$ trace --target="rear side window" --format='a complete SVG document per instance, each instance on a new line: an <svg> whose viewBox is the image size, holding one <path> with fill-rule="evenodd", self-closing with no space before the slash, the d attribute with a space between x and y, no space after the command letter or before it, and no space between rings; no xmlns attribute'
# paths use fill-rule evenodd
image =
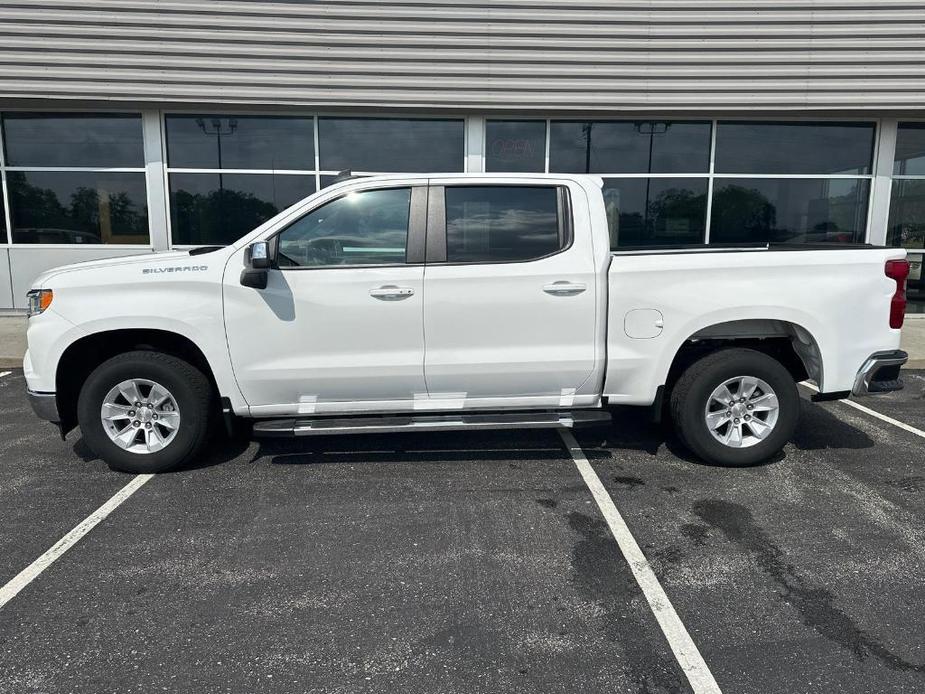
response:
<svg viewBox="0 0 925 694"><path fill-rule="evenodd" d="M557 186L460 186L445 188L447 262L511 262L531 260L552 254L564 247L566 241L562 197Z"/></svg>

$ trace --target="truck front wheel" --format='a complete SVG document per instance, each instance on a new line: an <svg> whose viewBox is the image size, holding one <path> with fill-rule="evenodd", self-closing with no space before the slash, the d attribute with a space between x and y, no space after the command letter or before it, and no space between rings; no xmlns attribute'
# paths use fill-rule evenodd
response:
<svg viewBox="0 0 925 694"><path fill-rule="evenodd" d="M134 351L118 355L102 363L89 375L79 394L77 413L82 434L89 447L114 470L136 473L150 473L166 471L189 461L198 453L206 439L211 411L212 391L208 379L197 369L187 362L167 354L151 351Z"/></svg>
<svg viewBox="0 0 925 694"><path fill-rule="evenodd" d="M793 377L782 364L766 354L752 349L732 348L711 353L689 366L680 377L672 390L670 401L671 415L679 437L690 450L706 462L726 466L748 466L764 461L778 453L791 438L796 428L800 409L800 400Z"/></svg>

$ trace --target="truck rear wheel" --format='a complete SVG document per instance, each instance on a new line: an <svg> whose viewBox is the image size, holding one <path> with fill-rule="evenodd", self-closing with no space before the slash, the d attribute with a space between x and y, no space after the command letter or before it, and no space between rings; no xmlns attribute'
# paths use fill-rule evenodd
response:
<svg viewBox="0 0 925 694"><path fill-rule="evenodd" d="M700 359L685 370L673 388L670 400L671 415L680 439L694 453L706 462L724 466L748 466L764 461L778 453L791 438L796 428L800 409L800 400L793 377L782 364L766 354L752 349L732 348L715 352Z"/></svg>
<svg viewBox="0 0 925 694"><path fill-rule="evenodd" d="M181 359L155 351L134 351L118 355L104 362L89 375L80 392L77 409L78 419L83 436L90 448L114 470L136 473L153 473L173 469L194 458L206 440L211 412L212 391L208 379L197 369Z"/></svg>

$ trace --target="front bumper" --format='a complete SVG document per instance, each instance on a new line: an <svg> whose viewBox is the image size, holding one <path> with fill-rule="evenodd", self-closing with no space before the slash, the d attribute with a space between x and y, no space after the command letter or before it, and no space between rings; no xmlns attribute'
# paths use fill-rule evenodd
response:
<svg viewBox="0 0 925 694"><path fill-rule="evenodd" d="M852 391L854 396L890 392L902 389L904 384L900 377L900 367L908 361L908 354L900 349L886 352L878 352L868 358L858 372Z"/></svg>
<svg viewBox="0 0 925 694"><path fill-rule="evenodd" d="M41 419L55 423L60 423L60 416L58 411L55 393L50 393L36 392L29 390L27 392L29 402L35 414Z"/></svg>

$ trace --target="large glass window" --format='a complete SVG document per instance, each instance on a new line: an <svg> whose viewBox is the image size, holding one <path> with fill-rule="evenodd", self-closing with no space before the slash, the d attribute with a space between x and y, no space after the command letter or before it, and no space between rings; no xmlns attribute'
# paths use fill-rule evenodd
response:
<svg viewBox="0 0 925 694"><path fill-rule="evenodd" d="M603 194L611 236L611 248L646 246L697 244L703 242L706 216L708 180L699 178L607 178L604 185Z"/></svg>
<svg viewBox="0 0 925 694"><path fill-rule="evenodd" d="M319 133L320 165L322 170L334 172L345 170L372 172L461 172L464 166L464 121L460 119L389 119L367 118L319 118Z"/></svg>
<svg viewBox="0 0 925 694"><path fill-rule="evenodd" d="M170 173L170 206L173 243L183 245L223 245L232 243L284 209L315 192L315 177L301 175L235 174L217 173Z"/></svg>
<svg viewBox="0 0 925 694"><path fill-rule="evenodd" d="M893 174L899 176L925 176L925 123L901 123L898 128Z"/></svg>
<svg viewBox="0 0 925 694"><path fill-rule="evenodd" d="M508 262L530 260L554 253L559 250L564 240L560 219L558 188L550 186L454 186L445 188L447 262Z"/></svg>
<svg viewBox="0 0 925 694"><path fill-rule="evenodd" d="M148 224L144 173L39 172L15 172L8 172L7 181L11 205L13 243L50 244L143 244L148 242Z"/></svg>
<svg viewBox="0 0 925 694"><path fill-rule="evenodd" d="M299 170L315 170L314 141L314 125L311 118L251 116L189 115L168 115L166 119L168 159L172 168Z"/></svg>
<svg viewBox="0 0 925 694"><path fill-rule="evenodd" d="M837 174L866 175L871 173L875 126L871 123L779 122L745 122L718 122L714 170L718 173L749 174Z"/></svg>
<svg viewBox="0 0 925 694"><path fill-rule="evenodd" d="M395 188L351 193L336 199L310 212L281 232L278 245L278 258L281 267L316 267L354 265L400 264L405 262L410 212L411 188Z"/></svg>
<svg viewBox="0 0 925 694"><path fill-rule="evenodd" d="M910 273L907 282L908 311L918 313L925 312L925 279L921 270L925 256L925 123L900 123L898 127L887 237L887 243L892 246L909 249Z"/></svg>
<svg viewBox="0 0 925 694"><path fill-rule="evenodd" d="M142 123L140 115L128 114L73 114L5 113L3 117L3 129L5 144L6 165L20 167L99 167L116 168L144 166Z"/></svg>
<svg viewBox="0 0 925 694"><path fill-rule="evenodd" d="M549 132L549 172L597 173L604 177L604 197L613 249L640 246L700 244L704 242L707 213L712 125L710 121L551 121Z"/></svg>
<svg viewBox="0 0 925 694"><path fill-rule="evenodd" d="M711 201L709 241L721 244L784 242L801 243L849 243L865 241L875 133L874 123L830 122L796 122L722 121L717 124L714 163L713 197Z"/></svg>
<svg viewBox="0 0 925 694"><path fill-rule="evenodd" d="M314 118L207 114L173 114L166 117L166 127L172 243L177 245L230 244L294 203L315 192L317 185Z"/></svg>
<svg viewBox="0 0 925 694"><path fill-rule="evenodd" d="M710 243L746 243L791 242L801 243L860 242L864 240L869 192L869 180L833 178L829 179L734 178L715 180L714 187Z"/></svg>
<svg viewBox="0 0 925 694"><path fill-rule="evenodd" d="M545 172L545 163L546 122L533 120L509 121L488 120L486 124L485 168L486 172Z"/></svg>
<svg viewBox="0 0 925 694"><path fill-rule="evenodd" d="M708 122L657 121L552 121L550 125L550 172L590 173L705 173L709 170L711 126Z"/></svg>
<svg viewBox="0 0 925 694"><path fill-rule="evenodd" d="M13 244L149 244L149 239L144 147L141 116L133 114L82 114L4 113L2 117L4 162L11 227L9 235Z"/></svg>

